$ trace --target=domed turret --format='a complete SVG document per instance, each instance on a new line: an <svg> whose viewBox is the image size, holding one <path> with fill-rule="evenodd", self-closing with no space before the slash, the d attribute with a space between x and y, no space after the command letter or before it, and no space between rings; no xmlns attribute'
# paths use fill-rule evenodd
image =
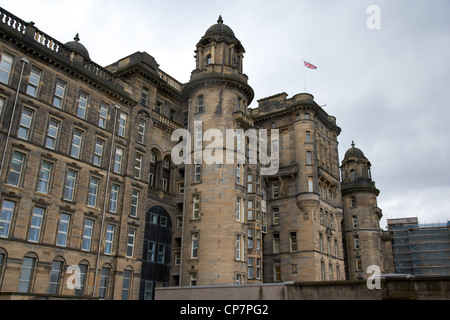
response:
<svg viewBox="0 0 450 320"><path fill-rule="evenodd" d="M198 44L205 45L211 42L224 42L228 44L232 43L236 45L238 50L244 52L245 51L240 41L236 38L234 33L232 29L228 26L223 23L222 15L218 17L217 24L212 25L206 32Z"/></svg>
<svg viewBox="0 0 450 320"><path fill-rule="evenodd" d="M84 58L88 60L90 60L89 52L88 51L84 45L79 42L80 40L78 32L74 38L74 41L67 42L65 45L66 47L75 53L82 56Z"/></svg>
<svg viewBox="0 0 450 320"><path fill-rule="evenodd" d="M355 147L355 144L356 143L352 142L352 146L346 153L344 159L349 159L354 157L357 158L365 158L364 153L359 149Z"/></svg>
<svg viewBox="0 0 450 320"><path fill-rule="evenodd" d="M342 200L344 215L344 227L345 249L347 258L346 263L346 271L349 280L361 279L366 275L366 271L369 266L374 265L382 267L382 260L380 231L379 222L382 217L382 211L378 208L377 201L377 197L380 192L376 187L371 175L371 164L360 149L356 148L353 141L352 146L346 153L341 165L342 180L341 184Z"/></svg>
<svg viewBox="0 0 450 320"><path fill-rule="evenodd" d="M371 176L371 164L369 160L365 157L363 152L359 149L355 147L355 143L352 141L352 146L346 153L341 165L342 179L342 184L341 186L343 194L347 192L351 192L353 189L358 188L369 190L372 190L377 196L379 192L376 188Z"/></svg>
<svg viewBox="0 0 450 320"><path fill-rule="evenodd" d="M221 84L224 80L230 85L239 88L245 95L239 98L246 101L245 105L249 105L255 96L253 90L248 84L248 78L243 71L243 62L245 50L240 41L236 38L235 34L231 28L223 23L222 15L218 17L217 23L209 27L196 46L196 68L192 71L190 82L184 86L183 93L189 95L191 90L195 90L198 85L204 85L206 82L217 81Z"/></svg>

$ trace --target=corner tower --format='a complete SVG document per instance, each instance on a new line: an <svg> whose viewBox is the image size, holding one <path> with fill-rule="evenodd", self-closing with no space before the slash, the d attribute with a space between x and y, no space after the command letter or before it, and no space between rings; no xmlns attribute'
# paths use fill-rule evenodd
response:
<svg viewBox="0 0 450 320"><path fill-rule="evenodd" d="M196 45L196 69L192 72L190 82L183 87L183 94L188 102L188 128L192 138L191 145L194 152L188 156L191 161L185 168L185 196L181 277L181 286L248 283L248 223L246 214L248 201L247 176L252 169L247 163L236 163L236 153L234 159L225 158L225 148L226 129L253 129L253 121L247 115L247 107L254 98L253 89L247 84L248 78L243 72L243 60L244 48L230 27L224 24L221 16L216 23L211 26ZM224 145L214 151L215 163L208 163L199 154L204 155L207 147L211 145L209 141ZM202 135L211 129L221 132L222 136L215 135L211 140ZM219 149L223 151L223 157L218 156Z"/></svg>
<svg viewBox="0 0 450 320"><path fill-rule="evenodd" d="M383 245L379 223L382 216L382 212L377 205L377 197L380 191L376 187L371 175L371 164L360 149L356 148L354 142L351 147L346 153L341 168L342 181L341 186L344 214L343 226L346 255L346 270L349 281L363 278L367 275L366 271L369 266L374 265L378 266L382 269L382 252Z"/></svg>

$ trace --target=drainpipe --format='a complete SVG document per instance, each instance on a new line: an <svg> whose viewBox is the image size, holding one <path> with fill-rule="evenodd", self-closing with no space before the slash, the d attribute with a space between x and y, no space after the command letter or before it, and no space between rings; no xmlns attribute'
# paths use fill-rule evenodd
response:
<svg viewBox="0 0 450 320"><path fill-rule="evenodd" d="M180 288L182 286L183 262L184 239L185 223L186 205L187 183L187 168L186 161L185 160L184 185L183 205L182 224L182 235L181 240L180 261L180 275L179 284ZM188 102L188 131L189 129L190 113L191 105L191 100L192 102L191 98ZM191 157L190 153L188 157ZM187 156L186 154L186 158L187 160Z"/></svg>
<svg viewBox="0 0 450 320"><path fill-rule="evenodd" d="M107 202L108 198L109 183L111 170L111 166L112 160L115 141L115 136L117 120L117 114L120 109L119 105L115 105L114 125L112 138L110 154L106 182L106 187L103 207L102 218L98 248L96 262L95 273L92 297L95 297L95 293L97 284L98 270L100 259L100 255L102 246L103 236L103 231L106 213Z"/></svg>
<svg viewBox="0 0 450 320"><path fill-rule="evenodd" d="M26 64L30 61L23 57L19 60L23 62L20 76L19 81L16 92L13 108L11 115L11 120L10 118L8 133L6 138L4 150L3 151L1 164L0 171L0 178L1 176L3 171L7 148L11 134L13 121L14 116L16 108L21 84L25 65Z"/></svg>

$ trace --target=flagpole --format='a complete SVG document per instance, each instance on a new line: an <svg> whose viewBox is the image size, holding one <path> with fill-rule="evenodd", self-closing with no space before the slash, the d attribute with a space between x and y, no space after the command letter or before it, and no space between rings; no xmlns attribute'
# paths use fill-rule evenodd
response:
<svg viewBox="0 0 450 320"><path fill-rule="evenodd" d="M304 90L306 94L306 81L305 66L305 61L303 58L303 67L302 65L303 70L304 84Z"/></svg>
<svg viewBox="0 0 450 320"><path fill-rule="evenodd" d="M306 67L310 69L314 69L314 70L318 68L312 64L311 63L306 61L307 60L303 60L303 64L304 64L303 68L307 68ZM305 69L303 69L304 81L304 88L306 94L306 76Z"/></svg>

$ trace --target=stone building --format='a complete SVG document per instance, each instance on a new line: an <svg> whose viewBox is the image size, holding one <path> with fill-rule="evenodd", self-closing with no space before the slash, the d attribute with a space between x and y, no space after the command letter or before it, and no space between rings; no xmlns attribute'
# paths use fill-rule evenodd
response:
<svg viewBox="0 0 450 320"><path fill-rule="evenodd" d="M224 145L215 150L218 161L207 165L206 159L198 157L198 152L186 155L193 161L185 167L185 191L186 197L185 206L182 256L181 285L190 285L194 283L199 285L239 283L247 283L247 278L254 279L247 275L249 254L246 250L248 233L261 233L261 227L254 218L249 220L245 213L249 202L260 203L260 193L248 192L246 176L252 176L259 180L257 165L250 167L246 158L241 162L237 161L237 147L241 142L239 138L233 140L231 159ZM243 73L243 56L245 49L229 27L219 18L216 24L210 27L197 45L196 56L196 68L192 73L190 82L184 85L183 93L188 101L188 128L192 135L192 150L197 147L202 157L206 150L206 132L211 129L219 130L220 136L215 136L215 142L223 144L227 130L245 130L253 128L253 121L246 115L248 106L253 100L254 92L247 82L248 77ZM256 251L251 253L256 265L262 254ZM197 122L202 127L196 127Z"/></svg>
<svg viewBox="0 0 450 320"><path fill-rule="evenodd" d="M388 266L388 258L385 254L386 249L390 249L392 256L391 238L383 233L380 228L379 223L382 216L382 212L377 203L377 197L380 192L376 187L372 178L370 161L365 157L363 152L352 143L352 147L346 152L341 168L342 180L341 186L342 190L342 201L344 210L343 235L345 247L347 279L352 280L361 279L367 277L367 271L370 266L379 266L381 271L390 270Z"/></svg>
<svg viewBox="0 0 450 320"><path fill-rule="evenodd" d="M78 34L74 40L64 44L1 8L1 81L0 88L2 152L1 181L1 292L12 292L117 299L144 299L152 296L155 285L170 285L172 253L180 247L173 243L172 229L176 228L176 214L180 213L178 191L181 172L170 162L170 154L173 144L170 140L171 131L182 126L181 84L160 70L155 60L149 54L137 52L104 69L90 59L88 51L81 43ZM78 289L70 289L67 282L72 274L68 270L69 266L77 266L81 282Z"/></svg>
<svg viewBox="0 0 450 320"><path fill-rule="evenodd" d="M77 34L73 41L63 43L0 7L0 148L2 155L0 174L0 294L72 298L129 299L152 299L156 287L237 284L313 280L345 280L345 272L342 222L344 218L339 177L338 136L340 131L335 118L329 115L306 92L288 99L285 93L259 100L257 109L248 108L255 95L243 70L244 46L221 18L207 30L196 45L195 68L188 83L182 84L160 69L155 59L146 52L136 52L106 67L95 64ZM248 132L262 129L280 133L278 172L273 175L264 174L265 163L260 163L261 149L251 149L254 142ZM198 157L209 153L212 139L206 133L216 128L225 140L227 130L233 129L232 145L216 147L214 156L223 155L224 162L210 164ZM192 146L175 156L184 160L176 163L172 151L181 143ZM189 136L176 136L184 128ZM240 158L240 147L247 152Z"/></svg>
<svg viewBox="0 0 450 320"><path fill-rule="evenodd" d="M344 280L344 260L342 242L341 222L343 218L341 203L339 172L338 145L337 138L341 130L336 124L336 119L325 112L314 100L311 94L299 94L287 100L287 94L283 93L259 100L259 108L252 110L252 116L255 120L255 125L264 128L280 130L280 161L278 174L264 177L267 183L266 190L268 211L267 216L268 231L264 243L264 280L273 282L303 280L307 281Z"/></svg>

